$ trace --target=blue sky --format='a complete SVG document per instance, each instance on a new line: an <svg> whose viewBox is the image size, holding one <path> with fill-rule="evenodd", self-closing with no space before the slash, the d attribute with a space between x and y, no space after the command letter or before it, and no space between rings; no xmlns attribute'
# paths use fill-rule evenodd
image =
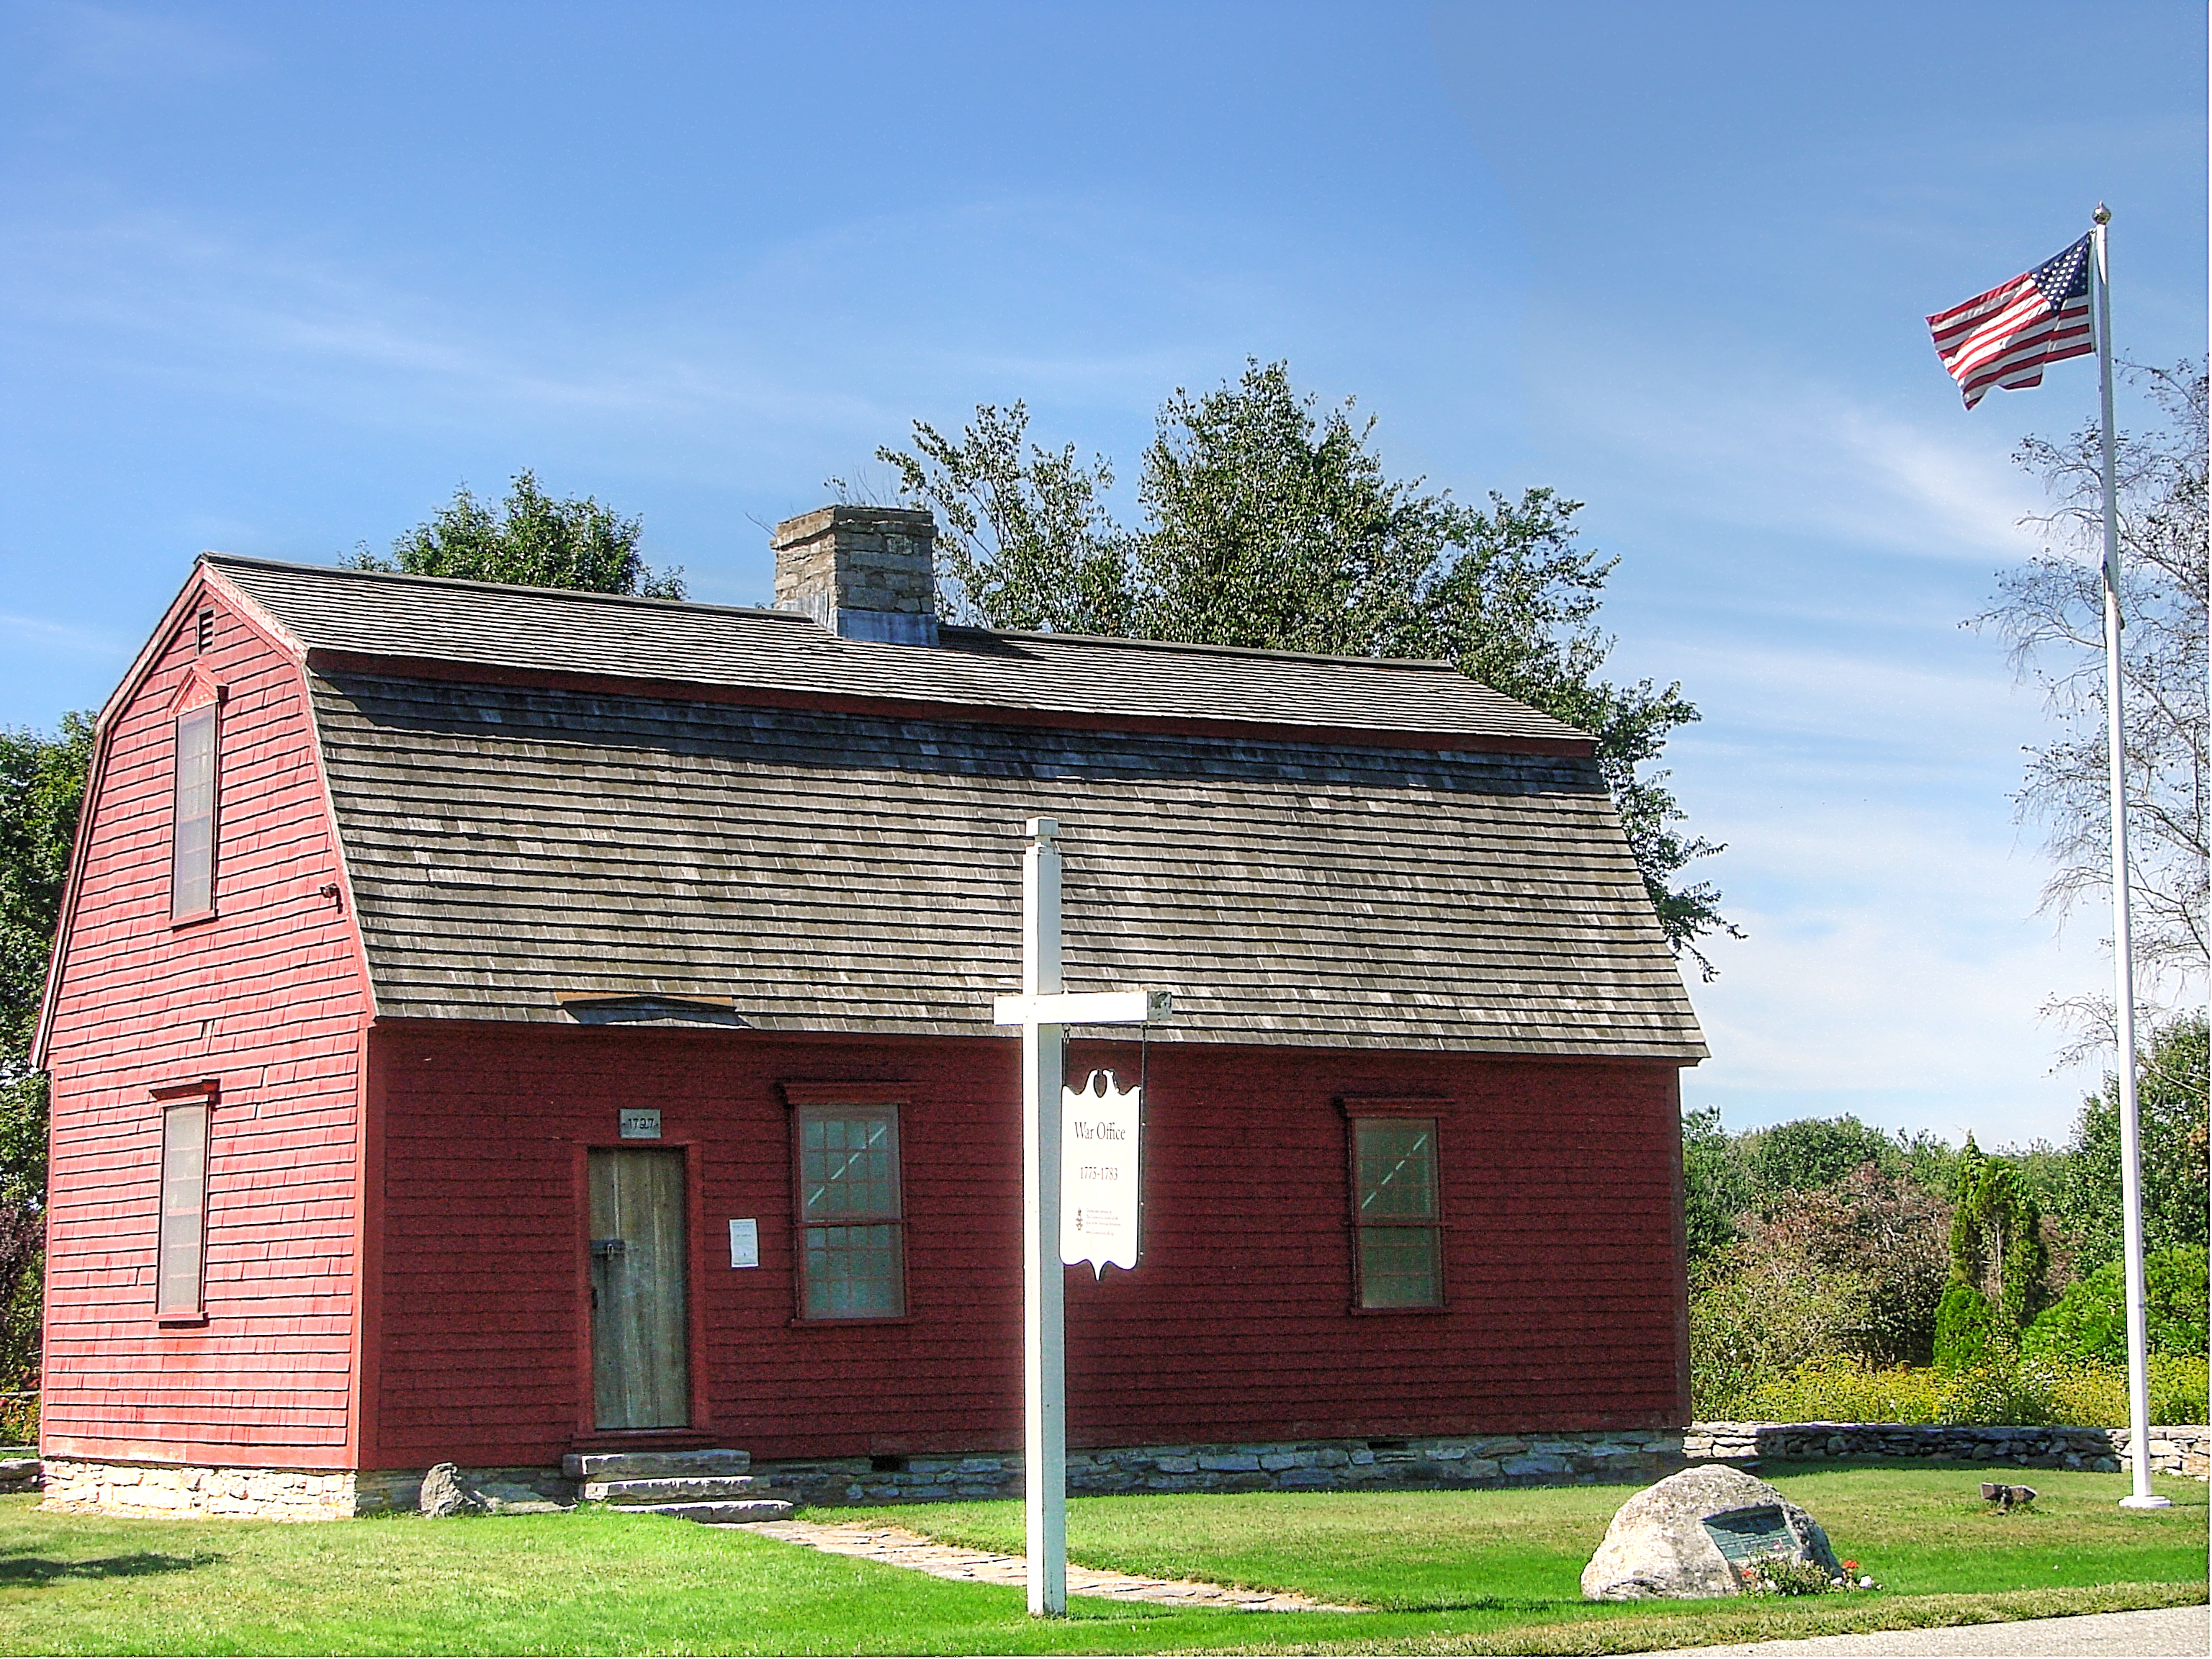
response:
<svg viewBox="0 0 2212 1659"><path fill-rule="evenodd" d="M2073 427L2094 404L2087 362L1964 413L1919 319L2059 251L2109 199L2122 348L2155 362L2206 349L2205 13L2197 6L1462 4L1062 6L413 5L368 6L0 4L0 723L42 725L102 699L200 548L313 560L386 544L466 483L493 494L517 468L642 515L653 561L684 565L697 598L757 603L768 590L765 526L817 504L917 416L954 422L981 400L1028 399L1039 435L1134 462L1163 397L1281 356L1304 386L1375 413L1386 462L1468 496L1547 483L1585 502L1589 539L1622 558L1607 607L1620 674L1680 680L1705 714L1668 757L1696 828L1730 845L1708 868L1748 937L1718 946L1719 981L1692 987L1716 1054L1684 1087L1737 1127L1817 1112L2002 1141L2063 1135L2087 1076L2052 1073L2043 1000L2105 983L2100 928L2035 915L2043 867L2006 799L2041 720L1992 641L1959 627L2034 544L2014 525L2039 496L2007 458L2022 433Z"/></svg>

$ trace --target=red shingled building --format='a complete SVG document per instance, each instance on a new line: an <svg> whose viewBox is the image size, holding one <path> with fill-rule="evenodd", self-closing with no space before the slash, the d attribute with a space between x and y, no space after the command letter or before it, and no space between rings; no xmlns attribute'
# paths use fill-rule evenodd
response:
<svg viewBox="0 0 2212 1659"><path fill-rule="evenodd" d="M1147 1083L1146 1255L1139 1271L1069 1277L1069 1435L1077 1487L1504 1480L1646 1471L1688 1416L1676 1074L1705 1051L1583 735L1437 665L940 628L931 609L927 514L838 507L779 527L778 611L635 600L204 556L105 710L39 1045L54 1103L43 1431L51 1500L125 1509L337 1515L401 1500L431 1463L544 1471L585 1448L743 1447L804 1492L882 1495L1006 1487L1019 1442L1018 1084L1015 1040L991 1024L991 997L1018 980L1020 823L1042 812L1064 826L1069 989L1172 986L1177 1018L1137 1039L1072 1040L1073 1074L1105 1065Z"/></svg>

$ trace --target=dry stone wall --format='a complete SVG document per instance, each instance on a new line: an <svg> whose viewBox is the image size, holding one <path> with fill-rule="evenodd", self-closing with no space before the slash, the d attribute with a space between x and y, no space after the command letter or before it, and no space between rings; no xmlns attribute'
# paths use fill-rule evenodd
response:
<svg viewBox="0 0 2212 1659"><path fill-rule="evenodd" d="M1683 1453L1690 1462L1875 1460L1888 1462L1937 1461L2004 1464L2014 1467L2132 1472L2132 1438L2127 1429L1827 1423L1710 1422L1693 1425L1684 1437ZM2153 1472L2205 1480L2211 1474L2212 1430L2202 1425L2154 1426L2149 1432Z"/></svg>

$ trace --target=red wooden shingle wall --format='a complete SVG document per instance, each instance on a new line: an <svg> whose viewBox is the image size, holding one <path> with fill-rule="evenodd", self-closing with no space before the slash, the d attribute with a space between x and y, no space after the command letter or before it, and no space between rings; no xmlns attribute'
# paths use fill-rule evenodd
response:
<svg viewBox="0 0 2212 1659"><path fill-rule="evenodd" d="M361 1037L368 1012L355 939L341 902L319 890L340 880L299 667L220 601L186 594L142 679L110 716L83 834L83 855L48 1038L54 1112L43 1423L46 1449L57 1455L310 1468L349 1467ZM216 1085L209 1145L204 1323L157 1322L155 1284L161 1092L208 1079ZM197 672L221 691L214 915L174 925L168 891L174 706ZM198 611L216 610L201 650Z"/></svg>
<svg viewBox="0 0 2212 1659"><path fill-rule="evenodd" d="M362 1460L378 1467L550 1463L589 1428L583 1157L591 1146L615 1146L621 1108L659 1107L665 1146L686 1147L691 1165L695 1346L704 1435L767 1459L1007 1448L1019 1444L1018 1085L1012 1042L805 1040L765 1035L390 1022L376 1033L371 1064L385 1149L374 1418ZM1071 1443L1096 1445L1670 1425L1687 1419L1673 1067L1158 1043L1151 1052L1146 1261L1137 1274L1071 1273L1068 1299ZM787 1083L902 1082L909 1319L894 1323L811 1326L795 1322ZM1442 1312L1352 1314L1342 1097L1433 1097L1439 1122L1449 1308ZM727 1266L727 1220L759 1222L760 1267ZM1070 1069L1112 1061L1133 1072L1134 1051L1076 1044Z"/></svg>

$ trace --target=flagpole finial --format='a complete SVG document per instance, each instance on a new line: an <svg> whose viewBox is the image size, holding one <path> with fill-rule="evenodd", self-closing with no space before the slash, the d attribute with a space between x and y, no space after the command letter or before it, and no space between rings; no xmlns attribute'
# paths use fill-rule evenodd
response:
<svg viewBox="0 0 2212 1659"><path fill-rule="evenodd" d="M2101 200L2093 214L2094 222L2101 226L2108 223L2112 217L2111 210Z"/></svg>

